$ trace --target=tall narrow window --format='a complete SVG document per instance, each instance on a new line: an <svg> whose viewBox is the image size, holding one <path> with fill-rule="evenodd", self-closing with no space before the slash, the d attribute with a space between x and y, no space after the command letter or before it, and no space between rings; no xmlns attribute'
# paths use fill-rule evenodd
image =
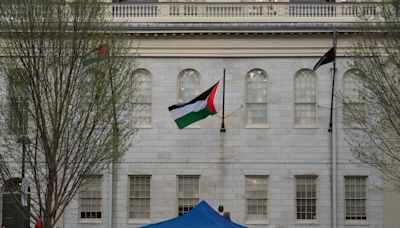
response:
<svg viewBox="0 0 400 228"><path fill-rule="evenodd" d="M366 187L367 181L367 177L363 176L346 176L345 179L345 216L346 220L359 220L363 221L367 220L366 205L367 198Z"/></svg>
<svg viewBox="0 0 400 228"><path fill-rule="evenodd" d="M268 176L246 176L246 220L251 221L263 221L267 220L267 202L268 198L267 181Z"/></svg>
<svg viewBox="0 0 400 228"><path fill-rule="evenodd" d="M178 102L180 103L184 103L188 102L194 98L200 93L199 89L200 85L200 75L197 71L190 69L188 69L181 72L178 78L178 90L179 88L178 95Z"/></svg>
<svg viewBox="0 0 400 228"><path fill-rule="evenodd" d="M199 202L199 181L200 177L198 176L178 176L178 214L179 216L184 214L194 208Z"/></svg>
<svg viewBox="0 0 400 228"><path fill-rule="evenodd" d="M317 219L317 176L297 176L296 179L296 219L300 221L315 220Z"/></svg>
<svg viewBox="0 0 400 228"><path fill-rule="evenodd" d="M102 211L101 207L102 195L102 176L90 176L84 179L83 184L80 189L80 208L79 206L80 212L80 219L98 219L102 218Z"/></svg>
<svg viewBox="0 0 400 228"><path fill-rule="evenodd" d="M129 201L129 218L140 219L150 219L150 184L151 176L130 176Z"/></svg>
<svg viewBox="0 0 400 228"><path fill-rule="evenodd" d="M263 125L265 126L267 123L267 76L265 72L261 70L252 70L247 74L246 78L247 90L246 88L247 93L246 100L246 117L248 126Z"/></svg>
<svg viewBox="0 0 400 228"><path fill-rule="evenodd" d="M138 112L137 126L140 127L147 127L151 126L151 101L152 81L152 77L149 71L142 69L135 71L134 76L135 77L136 77L138 87L137 88L137 95L135 98L135 104L137 108L136 109Z"/></svg>
<svg viewBox="0 0 400 228"><path fill-rule="evenodd" d="M355 69L351 69L344 74L343 79L343 121L344 127L350 128L355 127L362 127L366 117L366 107L365 103L361 99L359 91L360 87L359 81L357 78L362 76L362 71Z"/></svg>
<svg viewBox="0 0 400 228"><path fill-rule="evenodd" d="M313 71L309 70L300 70L295 77L295 83L294 87L295 91L295 127L315 127L317 123L317 77Z"/></svg>
<svg viewBox="0 0 400 228"><path fill-rule="evenodd" d="M25 135L27 133L28 119L28 109L27 84L23 80L22 71L18 70L13 70L8 76L8 128L11 134L19 136Z"/></svg>

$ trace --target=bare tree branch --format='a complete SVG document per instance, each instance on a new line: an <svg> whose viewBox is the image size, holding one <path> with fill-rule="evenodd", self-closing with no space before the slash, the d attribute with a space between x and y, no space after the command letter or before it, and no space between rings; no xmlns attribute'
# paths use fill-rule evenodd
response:
<svg viewBox="0 0 400 228"><path fill-rule="evenodd" d="M391 1L382 3L381 14L379 18L361 18L366 21L366 26L362 27L361 35L355 46L355 56L353 67L358 69L363 72L357 79L360 83L357 89L361 100L367 105L367 110L362 111L350 108L348 113L345 117L360 126L358 129L346 128L347 140L356 158L379 169L384 175L386 181L391 182L390 186L393 186L396 190L400 190L400 74L400 27L399 0L389 0Z"/></svg>
<svg viewBox="0 0 400 228"><path fill-rule="evenodd" d="M0 93L0 120L4 129L0 129L2 155L0 159L0 176L3 183L9 179L19 176L22 163L21 144L26 145L25 168L26 178L30 180L31 194L31 216L33 220L40 216L44 218L44 227L52 227L60 217L65 208L74 197L87 175L99 173L111 163L121 158L126 150L130 146L131 138L136 132L134 125L137 108L132 101L137 94L137 83L133 73L136 67L135 60L125 50L132 45L130 41L112 30L106 22L106 17L108 12L100 0L29 0L25 1L10 1L2 3L0 22L2 38L0 48L3 52L0 61L1 80L13 88ZM85 57L92 51L106 45L106 52L100 59L89 65L85 64Z"/></svg>

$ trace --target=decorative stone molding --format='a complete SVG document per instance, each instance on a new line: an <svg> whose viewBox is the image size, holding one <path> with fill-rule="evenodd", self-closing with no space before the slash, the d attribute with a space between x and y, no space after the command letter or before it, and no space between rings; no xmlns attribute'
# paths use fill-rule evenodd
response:
<svg viewBox="0 0 400 228"><path fill-rule="evenodd" d="M165 23L170 22L202 22L206 23L217 22L295 22L357 22L360 15L369 16L376 16L379 12L379 6L383 3L371 2L352 2L330 3L300 3L278 2L193 2L186 3L182 2L160 2L158 3L112 3L108 4L110 8L110 20L113 22L161 22Z"/></svg>

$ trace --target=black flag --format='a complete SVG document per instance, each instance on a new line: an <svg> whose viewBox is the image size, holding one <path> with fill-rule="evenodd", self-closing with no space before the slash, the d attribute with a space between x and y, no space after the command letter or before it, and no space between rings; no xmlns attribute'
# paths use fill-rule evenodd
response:
<svg viewBox="0 0 400 228"><path fill-rule="evenodd" d="M328 63L333 62L336 56L335 49L333 46L330 50L323 55L315 65L313 69L313 71L316 71L320 66Z"/></svg>

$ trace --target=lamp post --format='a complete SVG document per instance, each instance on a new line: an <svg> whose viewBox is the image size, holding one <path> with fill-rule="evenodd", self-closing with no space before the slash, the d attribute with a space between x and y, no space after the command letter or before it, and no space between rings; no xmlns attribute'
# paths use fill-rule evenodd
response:
<svg viewBox="0 0 400 228"><path fill-rule="evenodd" d="M29 138L24 134L18 138L17 142L22 144L22 153L21 182L21 196L22 216L22 227L25 227L29 225L29 220L27 217L27 213L29 205L28 200L28 193L29 185L25 177L25 165L26 147L28 143L29 145Z"/></svg>
<svg viewBox="0 0 400 228"><path fill-rule="evenodd" d="M26 149L26 145L29 144L29 139L25 134L21 136L20 136L17 141L18 144L19 142L22 146L22 160L21 177L24 178L25 178L25 165Z"/></svg>

